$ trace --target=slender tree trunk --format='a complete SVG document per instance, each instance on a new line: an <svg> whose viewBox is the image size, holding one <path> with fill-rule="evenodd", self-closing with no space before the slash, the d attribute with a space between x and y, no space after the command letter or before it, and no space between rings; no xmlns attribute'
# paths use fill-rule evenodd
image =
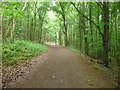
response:
<svg viewBox="0 0 120 90"><path fill-rule="evenodd" d="M101 39L101 36L99 32L98 35L99 33L98 38L98 47L102 46L101 45L101 41L100 43ZM97 17L97 23L99 24L100 23L100 19L99 18L100 12L98 10L98 16L97 14L98 19Z"/></svg>
<svg viewBox="0 0 120 90"><path fill-rule="evenodd" d="M80 15L79 20L79 29L80 37L79 35L80 41L80 51L83 51L83 47L82 49L83 45L83 29L82 25L83 27L83 22L80 22L83 20L83 16L79 13L79 17Z"/></svg>
<svg viewBox="0 0 120 90"><path fill-rule="evenodd" d="M71 41L72 47L74 42L73 40L74 40L73 36L74 38L73 33L73 25L71 25Z"/></svg>
<svg viewBox="0 0 120 90"><path fill-rule="evenodd" d="M15 18L13 16L13 24L11 32L11 43L15 42L14 41L14 36L15 24Z"/></svg>
<svg viewBox="0 0 120 90"><path fill-rule="evenodd" d="M65 32L64 30L65 38L65 46L68 46L68 43L67 32L68 34L67 30L66 19L65 15L61 15L63 16L64 26L64 28Z"/></svg>
<svg viewBox="0 0 120 90"><path fill-rule="evenodd" d="M5 34L4 27L4 16L2 14L1 19L1 23L2 21L1 28L2 40L3 44L4 42L4 32Z"/></svg>
<svg viewBox="0 0 120 90"><path fill-rule="evenodd" d="M33 34L34 33L33 26L34 25L33 22L33 17L31 20L30 33L30 40L33 41L34 41Z"/></svg>
<svg viewBox="0 0 120 90"><path fill-rule="evenodd" d="M68 40L67 35L68 37L67 32L67 26L65 26L65 46L68 46Z"/></svg>
<svg viewBox="0 0 120 90"><path fill-rule="evenodd" d="M67 30L66 17L64 7L62 4L61 2L60 5L62 11L62 15L64 28L63 34L64 32L65 38L64 37L65 40L65 46L68 46L68 34Z"/></svg>
<svg viewBox="0 0 120 90"><path fill-rule="evenodd" d="M36 39L36 13L34 13L34 42Z"/></svg>
<svg viewBox="0 0 120 90"><path fill-rule="evenodd" d="M43 23L41 21L41 23L40 27L41 25L40 30L40 43L42 43L42 38L43 28L42 30Z"/></svg>
<svg viewBox="0 0 120 90"><path fill-rule="evenodd" d="M27 12L26 18L27 22L26 29L26 39L29 40L30 40L30 14L29 7L29 3L27 3L27 5L26 10L27 8L26 14Z"/></svg>
<svg viewBox="0 0 120 90"><path fill-rule="evenodd" d="M85 54L88 55L88 45L87 34L86 27L85 18L83 16L83 26L84 34L85 46ZM84 13L85 10L85 6L83 2L83 15L85 12Z"/></svg>
<svg viewBox="0 0 120 90"><path fill-rule="evenodd" d="M73 46L75 46L75 32L73 30L73 34L72 37L73 35L72 41L73 39Z"/></svg>
<svg viewBox="0 0 120 90"><path fill-rule="evenodd" d="M59 34L59 44L62 45L62 37L61 34L62 36L61 29L61 25L60 23Z"/></svg>
<svg viewBox="0 0 120 90"><path fill-rule="evenodd" d="M104 61L105 67L109 68L109 62L108 58L109 52L109 11L108 2L104 2L103 5L103 13L104 27L104 32L103 41L104 55Z"/></svg>
<svg viewBox="0 0 120 90"><path fill-rule="evenodd" d="M27 36L27 40L29 40L30 36L30 24L29 15L29 11L27 11L27 30L28 28Z"/></svg>
<svg viewBox="0 0 120 90"><path fill-rule="evenodd" d="M33 40L34 42L36 39L36 17L37 13L36 10L37 6L37 2L35 2L34 13L34 26L32 27L34 27Z"/></svg>
<svg viewBox="0 0 120 90"><path fill-rule="evenodd" d="M93 51L93 33L92 26L92 22L89 21L90 25L91 37L92 49ZM90 19L92 19L92 6L90 2L89 14Z"/></svg>
<svg viewBox="0 0 120 90"><path fill-rule="evenodd" d="M3 42L5 42L6 39L8 34L9 28L9 20L11 19L8 19L6 25L6 29L4 34L4 38Z"/></svg>
<svg viewBox="0 0 120 90"><path fill-rule="evenodd" d="M42 43L42 35L43 29L42 31L43 24L43 20L41 16L40 15L39 13L40 26L40 30L39 39L39 43Z"/></svg>

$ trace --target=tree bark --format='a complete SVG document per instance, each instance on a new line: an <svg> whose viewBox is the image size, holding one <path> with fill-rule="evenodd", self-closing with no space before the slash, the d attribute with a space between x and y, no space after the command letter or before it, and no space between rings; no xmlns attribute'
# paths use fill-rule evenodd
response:
<svg viewBox="0 0 120 90"><path fill-rule="evenodd" d="M59 44L62 45L62 36L61 29L61 25L60 23L59 34Z"/></svg>
<svg viewBox="0 0 120 90"><path fill-rule="evenodd" d="M91 37L92 49L93 51L93 33L92 26L92 22L88 22L90 23L90 25ZM89 12L89 18L92 19L92 6L90 1Z"/></svg>
<svg viewBox="0 0 120 90"><path fill-rule="evenodd" d="M88 55L88 46L87 33L85 20L85 17L83 17L83 28L84 34L85 46L85 54ZM85 11L84 13L85 9L85 7L84 2L82 7L83 9L82 10L84 11L82 11L84 15Z"/></svg>
<svg viewBox="0 0 120 90"><path fill-rule="evenodd" d="M36 8L37 4L37 2L35 2L34 13L34 30L33 37L33 41L37 40L36 39L36 17L37 13L36 10L37 6Z"/></svg>
<svg viewBox="0 0 120 90"><path fill-rule="evenodd" d="M109 68L109 61L108 57L109 53L109 11L108 2L104 2L103 5L103 13L104 27L104 32L103 41L104 55L104 63L105 67Z"/></svg>
<svg viewBox="0 0 120 90"><path fill-rule="evenodd" d="M8 34L9 28L9 20L11 19L8 19L6 25L6 29L4 34L4 38L3 42L5 42L6 39Z"/></svg>
<svg viewBox="0 0 120 90"><path fill-rule="evenodd" d="M64 27L65 32L64 30L65 38L65 46L68 46L68 40L67 35L67 31L66 18L64 14L62 15L63 19ZM63 10L63 12L64 12L64 11Z"/></svg>
<svg viewBox="0 0 120 90"><path fill-rule="evenodd" d="M119 57L120 57L119 53L120 55L119 50L120 52L119 43L120 43L118 39L118 34L119 34L118 30L117 17L117 13L116 15L117 11L116 9L115 11L115 15L114 20L115 24L116 38L116 48L115 53L116 51L116 56L118 69L117 73L118 71L118 75L117 79L119 81L117 81L119 89L120 87L120 60Z"/></svg>
<svg viewBox="0 0 120 90"><path fill-rule="evenodd" d="M4 16L2 14L1 19L1 23L2 21L1 25L1 29L2 39L3 44L4 42L4 32L5 34L4 27Z"/></svg>
<svg viewBox="0 0 120 90"><path fill-rule="evenodd" d="M33 19L32 17L30 24L30 40L33 41L34 41L33 34L34 32L33 27L34 23L33 25Z"/></svg>
<svg viewBox="0 0 120 90"><path fill-rule="evenodd" d="M62 4L61 3L60 1L60 6L62 11L62 15L64 28L63 32L65 36L65 46L68 46L68 37L67 32L68 34L67 29L66 18L64 8Z"/></svg>
<svg viewBox="0 0 120 90"><path fill-rule="evenodd" d="M11 32L11 43L15 42L14 41L14 36L15 24L15 18L13 16L13 24Z"/></svg>
<svg viewBox="0 0 120 90"><path fill-rule="evenodd" d="M42 43L42 35L43 29L42 31L43 24L43 20L40 14L39 14L40 26L40 30L39 39L39 43Z"/></svg>

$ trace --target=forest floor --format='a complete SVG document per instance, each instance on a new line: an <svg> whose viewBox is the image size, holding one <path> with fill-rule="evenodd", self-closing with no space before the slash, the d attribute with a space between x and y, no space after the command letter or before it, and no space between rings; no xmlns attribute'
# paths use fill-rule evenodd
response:
<svg viewBox="0 0 120 90"><path fill-rule="evenodd" d="M7 87L16 88L114 88L113 81L111 78L111 75L106 71L96 69L92 68L93 63L88 60L88 58L83 55L81 55L78 53L61 46L57 45L48 45L49 49L48 52L44 53L41 57L37 59L37 62L30 71L23 74L23 76L21 76L15 81L9 84Z"/></svg>

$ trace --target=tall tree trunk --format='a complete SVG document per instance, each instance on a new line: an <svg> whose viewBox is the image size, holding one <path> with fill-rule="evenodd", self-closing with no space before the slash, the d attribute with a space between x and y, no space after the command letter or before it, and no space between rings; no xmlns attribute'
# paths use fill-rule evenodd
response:
<svg viewBox="0 0 120 90"><path fill-rule="evenodd" d="M68 46L68 37L67 26L66 19L65 10L63 9L65 9L62 3L60 1L60 5L62 13L63 22L64 28L63 32L65 36L64 40L65 38L65 46Z"/></svg>
<svg viewBox="0 0 120 90"><path fill-rule="evenodd" d="M68 37L67 32L67 26L65 26L65 46L68 46L68 40L67 35Z"/></svg>
<svg viewBox="0 0 120 90"><path fill-rule="evenodd" d="M80 44L80 51L83 51L83 47L82 49L83 45L83 29L82 25L83 27L83 22L81 22L83 19L82 20L83 16L79 13L78 12L79 18L79 34L80 32L79 38L80 42L79 40Z"/></svg>
<svg viewBox="0 0 120 90"><path fill-rule="evenodd" d="M33 25L34 29L33 36L33 41L37 40L36 39L36 16L37 14L36 10L37 6L37 2L35 2L34 13L34 27Z"/></svg>
<svg viewBox="0 0 120 90"><path fill-rule="evenodd" d="M33 41L34 41L33 33L34 33L33 26L34 24L33 23L33 19L32 17L30 24L31 24L30 27L30 40Z"/></svg>
<svg viewBox="0 0 120 90"><path fill-rule="evenodd" d="M83 25L84 35L85 47L85 54L88 55L88 43L87 36L87 32L86 27L85 18L83 16ZM85 13L84 10L85 12L85 7L84 2L82 8L83 6L83 15Z"/></svg>
<svg viewBox="0 0 120 90"><path fill-rule="evenodd" d="M91 37L92 49L93 51L93 33L92 26L92 22L89 21L90 25ZM89 8L90 6L89 11L89 16L91 20L92 18L92 6L90 1L90 5Z"/></svg>
<svg viewBox="0 0 120 90"><path fill-rule="evenodd" d="M26 17L27 21L27 25L26 26L27 29L26 36L27 34L26 39L29 40L30 40L30 15L29 6L30 6L28 2L27 4L27 8L26 6L27 12L26 10L27 16Z"/></svg>
<svg viewBox="0 0 120 90"><path fill-rule="evenodd" d="M14 41L14 36L15 24L15 18L13 16L13 24L11 32L11 43L15 42Z"/></svg>
<svg viewBox="0 0 120 90"><path fill-rule="evenodd" d="M42 35L43 31L42 26L43 28L43 22L41 22L40 25L41 26L40 29L40 43L42 43Z"/></svg>
<svg viewBox="0 0 120 90"><path fill-rule="evenodd" d="M109 61L108 57L109 53L109 11L108 2L104 2L103 5L103 13L104 27L104 32L103 41L104 55L104 63L105 67L109 68Z"/></svg>
<svg viewBox="0 0 120 90"><path fill-rule="evenodd" d="M67 32L68 34L67 30L66 19L66 18L64 14L63 15L62 14L63 18L64 23L63 21L64 24L64 28L65 40L65 46L68 46L68 40L67 35L68 37Z"/></svg>
<svg viewBox="0 0 120 90"><path fill-rule="evenodd" d="M4 35L4 39L3 41L4 43L6 39L8 34L9 28L9 20L11 19L8 19L6 23L6 27Z"/></svg>
<svg viewBox="0 0 120 90"><path fill-rule="evenodd" d="M27 40L31 39L30 38L30 24L29 15L29 11L27 11L27 30L28 28L27 36Z"/></svg>
<svg viewBox="0 0 120 90"><path fill-rule="evenodd" d="M34 13L34 36L33 34L34 38L34 42L36 39L36 13Z"/></svg>
<svg viewBox="0 0 120 90"><path fill-rule="evenodd" d="M115 15L114 20L115 18L114 23L115 21L115 25L116 39L116 48L115 53L116 51L116 56L118 69L117 73L118 71L118 75L117 80L119 81L117 81L119 89L120 87L120 58L119 60L120 55L119 50L120 52L119 43L120 43L118 39L118 34L119 34L118 30L117 17L117 10L115 10ZM119 19L118 18L118 20L119 20Z"/></svg>
<svg viewBox="0 0 120 90"><path fill-rule="evenodd" d="M43 24L43 20L41 16L40 15L39 13L40 26L40 30L39 39L39 43L42 43L42 35L43 29L42 31Z"/></svg>
<svg viewBox="0 0 120 90"><path fill-rule="evenodd" d="M98 47L102 46L101 45L101 41L100 43L101 39L101 36L99 32L98 35L99 33L98 38ZM100 19L99 18L100 12L99 8L98 8L97 21L98 24L100 24ZM103 15L102 14L102 16L103 16Z"/></svg>
<svg viewBox="0 0 120 90"><path fill-rule="evenodd" d="M60 23L59 34L59 44L62 45L62 37L61 34L62 36L61 29L61 25Z"/></svg>
<svg viewBox="0 0 120 90"><path fill-rule="evenodd" d="M5 34L4 25L4 16L2 14L1 19L1 23L2 21L1 26L1 28L2 40L4 43L4 32Z"/></svg>

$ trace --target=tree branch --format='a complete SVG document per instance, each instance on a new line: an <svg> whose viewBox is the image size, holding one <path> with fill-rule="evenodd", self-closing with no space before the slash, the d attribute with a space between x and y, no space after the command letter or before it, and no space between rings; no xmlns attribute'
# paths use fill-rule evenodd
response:
<svg viewBox="0 0 120 90"><path fill-rule="evenodd" d="M103 8L100 3L96 2L99 7L103 10Z"/></svg>
<svg viewBox="0 0 120 90"><path fill-rule="evenodd" d="M73 2L70 2L79 13L88 20L96 26L98 30L102 37L103 37L103 33L101 31L99 26L92 20L86 16L81 12L80 12Z"/></svg>
<svg viewBox="0 0 120 90"><path fill-rule="evenodd" d="M27 3L26 1L25 4L22 10L23 12L25 10Z"/></svg>

